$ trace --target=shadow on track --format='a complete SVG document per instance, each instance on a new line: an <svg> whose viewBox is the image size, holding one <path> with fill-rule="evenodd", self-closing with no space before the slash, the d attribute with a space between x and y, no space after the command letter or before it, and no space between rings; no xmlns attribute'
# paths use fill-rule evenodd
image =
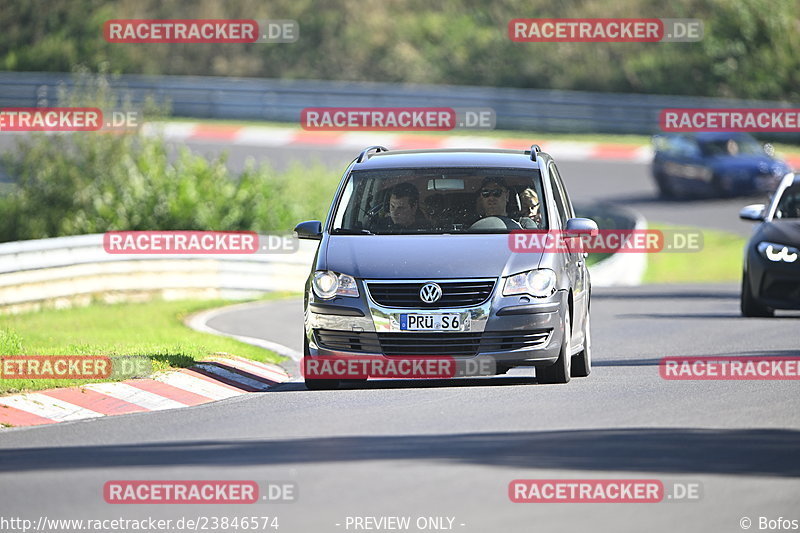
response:
<svg viewBox="0 0 800 533"><path fill-rule="evenodd" d="M626 291L610 290L602 288L593 289L592 299L597 298L598 300L615 299L726 299L740 299L740 292L732 290L727 291L719 290L715 291L709 290L702 290L702 287L692 290L671 290L651 291L643 290L638 287L633 287Z"/></svg>
<svg viewBox="0 0 800 533"><path fill-rule="evenodd" d="M733 319L745 321L752 321L760 319L749 317L744 317L739 313L629 313L615 315L616 318L625 319L720 319L724 319L728 320ZM797 320L800 316L795 312L788 312L785 314L776 314L774 317L762 318L759 320Z"/></svg>
<svg viewBox="0 0 800 533"><path fill-rule="evenodd" d="M214 467L376 461L428 461L455 464L470 464L533 469L559 469L592 471L730 474L792 478L800 477L800 457L797 453L800 431L777 429L627 428L530 432L498 432L434 435L358 435L354 436L235 441L226 440L120 445L5 449L0 456L0 471L9 472L85 469L112 469L117 467L182 466Z"/></svg>
<svg viewBox="0 0 800 533"><path fill-rule="evenodd" d="M703 354L702 357L708 357L712 358L717 357L723 358L738 357L756 358L761 357L777 357L796 358L800 357L800 349L790 349L788 350L774 350L733 352L710 354ZM594 367L606 367L647 366L658 366L662 358L644 358L642 359L596 359L591 362Z"/></svg>

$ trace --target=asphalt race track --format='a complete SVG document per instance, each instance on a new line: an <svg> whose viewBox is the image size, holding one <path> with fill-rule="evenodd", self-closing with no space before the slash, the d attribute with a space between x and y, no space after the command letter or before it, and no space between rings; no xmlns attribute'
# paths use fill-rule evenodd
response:
<svg viewBox="0 0 800 533"><path fill-rule="evenodd" d="M0 440L0 502L20 516L37 517L46 503L49 517L78 518L270 514L279 516L282 531L343 531L346 516L450 516L459 531L737 531L741 517L791 517L800 502L800 398L795 381L665 381L659 377L657 361L666 355L798 355L797 318L739 319L736 286L675 286L596 290L593 306L593 329L596 366L591 376L562 385L538 385L529 374L459 381L382 381L338 391L308 392L301 383L288 383L268 392L187 409L116 417L5 432ZM298 489L298 502L248 506L112 506L102 500L103 483L117 479L237 479L294 482ZM508 482L520 478L644 478L701 485L700 501L644 504L514 504L507 499ZM212 321L214 327L285 342L299 350L300 302L269 302L259 308L223 314Z"/></svg>
<svg viewBox="0 0 800 533"><path fill-rule="evenodd" d="M796 381L666 381L659 376L658 360L666 356L800 356L800 315L789 313L774 319L746 319L739 316L738 286L726 284L594 289L592 308L594 368L591 376L562 385L538 385L531 371L492 378L425 382L378 381L337 391L309 392L298 382L282 384L271 391L180 410L128 415L0 432L0 502L5 514L37 519L46 508L48 518L118 518L225 516L278 516L282 532L355 531L345 527L347 516L452 517L452 530L467 532L708 532L743 531L739 521L747 516L758 531L759 517L800 519L800 399ZM750 227L738 221L737 212L747 199L686 203L656 202L646 165L564 161L560 166L574 201L614 199L637 208L652 220L726 229L746 235ZM105 481L127 479L236 479L297 484L298 501L241 506L109 505L102 498ZM509 502L508 482L517 479L659 479L668 487L680 482L700 486L700 500L621 504L521 504ZM302 308L297 300L271 302L218 315L209 324L219 330L267 339L301 350ZM326 163L341 169L354 154L326 153Z"/></svg>

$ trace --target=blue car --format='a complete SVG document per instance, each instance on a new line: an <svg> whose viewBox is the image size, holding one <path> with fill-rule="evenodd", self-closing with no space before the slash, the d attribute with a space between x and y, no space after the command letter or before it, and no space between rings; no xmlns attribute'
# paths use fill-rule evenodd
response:
<svg viewBox="0 0 800 533"><path fill-rule="evenodd" d="M655 152L652 168L652 173L662 198L724 197L741 196L771 193L776 189L784 175L791 171L787 163L772 156L772 146L761 144L747 133L705 132L690 134L667 134L654 136L653 141Z"/></svg>

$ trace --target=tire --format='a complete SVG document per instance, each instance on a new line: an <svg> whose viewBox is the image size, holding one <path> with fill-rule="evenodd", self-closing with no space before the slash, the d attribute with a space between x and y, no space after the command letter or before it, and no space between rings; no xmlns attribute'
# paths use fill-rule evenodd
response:
<svg viewBox="0 0 800 533"><path fill-rule="evenodd" d="M747 273L745 272L742 277L742 282L740 302L740 307L742 315L746 317L770 317L774 316L774 309L768 307L760 303L752 294Z"/></svg>
<svg viewBox="0 0 800 533"><path fill-rule="evenodd" d="M660 174L655 176L655 180L658 186L659 190L659 196L664 199L676 199L677 195L668 177Z"/></svg>
<svg viewBox="0 0 800 533"><path fill-rule="evenodd" d="M536 368L537 382L541 384L562 384L570 382L572 356L569 354L571 338L571 323L568 310L564 322L564 337L557 361L552 366Z"/></svg>
<svg viewBox="0 0 800 533"><path fill-rule="evenodd" d="M309 391L330 390L335 390L339 388L340 384L340 380L334 379L310 379L304 377L305 386ZM308 342L307 338L304 338L304 346L303 357L310 357Z"/></svg>
<svg viewBox="0 0 800 533"><path fill-rule="evenodd" d="M572 357L571 368L571 377L587 377L591 372L591 362L592 358L591 353L591 334L590 315L587 309L584 327L584 343L583 350Z"/></svg>
<svg viewBox="0 0 800 533"><path fill-rule="evenodd" d="M335 390L339 388L340 382L339 380L331 379L306 379L304 380L306 388L310 391L331 390Z"/></svg>

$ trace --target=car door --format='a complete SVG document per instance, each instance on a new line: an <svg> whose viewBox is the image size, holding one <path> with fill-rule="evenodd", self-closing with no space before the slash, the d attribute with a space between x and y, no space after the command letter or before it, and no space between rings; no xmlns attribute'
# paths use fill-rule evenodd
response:
<svg viewBox="0 0 800 533"><path fill-rule="evenodd" d="M694 138L681 137L677 144L672 166L669 173L692 186L698 186L698 180L705 180L708 174L707 167L707 163L697 142Z"/></svg>
<svg viewBox="0 0 800 533"><path fill-rule="evenodd" d="M585 319L585 312L588 301L588 290L587 285L588 275L585 263L585 256L579 247L572 245L565 255L565 265L573 293L573 313L572 317L573 345L579 345L583 343L582 335ZM575 217L574 210L555 164L551 163L549 172L554 199L561 229L565 230L567 220Z"/></svg>

